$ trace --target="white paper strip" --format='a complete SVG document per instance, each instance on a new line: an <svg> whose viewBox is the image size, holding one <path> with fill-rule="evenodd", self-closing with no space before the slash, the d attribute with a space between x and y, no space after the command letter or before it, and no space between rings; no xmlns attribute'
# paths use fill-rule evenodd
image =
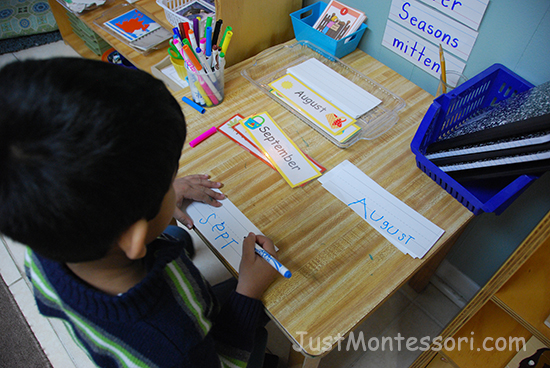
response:
<svg viewBox="0 0 550 368"><path fill-rule="evenodd" d="M426 4L434 7L438 10L477 31L486 10L489 0L419 0Z"/></svg>
<svg viewBox="0 0 550 368"><path fill-rule="evenodd" d="M187 207L186 212L193 220L195 227L233 268L238 272L240 263L242 256L242 244L245 237L251 232L257 235L263 235L260 231L228 198L220 201L223 207L215 207L199 202L193 202Z"/></svg>
<svg viewBox="0 0 550 368"><path fill-rule="evenodd" d="M333 104L356 119L381 103L381 100L371 94L321 62L317 59L311 58L300 64L286 70Z"/></svg>
<svg viewBox="0 0 550 368"><path fill-rule="evenodd" d="M375 182L355 166L346 160L328 172L318 179L326 189L348 206L402 252L416 258L421 258L426 254L442 235L445 231L440 228L406 205Z"/></svg>
<svg viewBox="0 0 550 368"><path fill-rule="evenodd" d="M421 3L415 1L399 0L393 0L390 10L389 18L398 24L437 45L441 44L445 51L450 52L464 60L468 60L474 44L478 35L477 32Z"/></svg>
<svg viewBox="0 0 550 368"><path fill-rule="evenodd" d="M392 21L388 20L383 38L382 45L420 68L438 79L440 78L441 68L439 53L439 47L427 41L408 30L398 25ZM446 71L453 70L462 73L466 64L459 59L449 54L445 54ZM452 86L456 85L458 77L453 74L447 73L447 82Z"/></svg>

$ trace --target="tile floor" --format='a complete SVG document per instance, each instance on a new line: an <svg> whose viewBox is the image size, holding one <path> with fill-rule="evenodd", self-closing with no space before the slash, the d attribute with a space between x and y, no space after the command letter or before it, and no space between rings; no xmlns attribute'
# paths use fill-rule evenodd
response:
<svg viewBox="0 0 550 368"><path fill-rule="evenodd" d="M406 285L397 292L354 332L355 341L343 340L340 350L336 349L321 360L320 368L362 368L366 367L401 368L408 367L420 353L420 351L408 351L404 347L398 352L396 336L421 338L427 336L434 338L461 309L431 284L419 295ZM0 236L0 273L13 294L25 317L54 367L71 368L85 368L94 366L85 354L72 341L63 324L54 320L48 320L40 316L34 303L31 291L24 276L23 269L24 247ZM198 237L191 232L196 244L196 255L195 262L210 282L214 284L229 277L229 273ZM0 67L12 61L33 58L45 58L55 56L79 56L72 48L60 41L55 43L24 50L16 53L0 55ZM268 349L281 358L279 368L284 368L291 344L272 322L267 327L269 331ZM390 337L394 342L393 350L376 348L374 341L383 342L382 337ZM359 349L354 349L352 344L358 342L362 336L368 349L364 349L358 344Z"/></svg>

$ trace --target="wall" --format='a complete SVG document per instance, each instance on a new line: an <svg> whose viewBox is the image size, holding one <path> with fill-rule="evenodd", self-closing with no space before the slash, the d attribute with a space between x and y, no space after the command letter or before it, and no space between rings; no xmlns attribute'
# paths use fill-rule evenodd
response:
<svg viewBox="0 0 550 368"><path fill-rule="evenodd" d="M523 193L499 216L492 214L482 214L475 217L449 253L447 260L479 285L483 286L500 267L550 209L550 172L547 172L537 180Z"/></svg>
<svg viewBox="0 0 550 368"><path fill-rule="evenodd" d="M537 85L550 80L550 1L546 0L490 0L479 30L479 34L463 74L472 77L495 63L501 63L533 84ZM368 28L358 47L430 93L435 94L437 87L437 79L416 67L411 63L381 45L391 3L391 0L342 0L345 4L365 12L368 18L366 22ZM304 7L318 1L304 0Z"/></svg>
<svg viewBox="0 0 550 368"><path fill-rule="evenodd" d="M495 63L501 63L536 86L550 80L550 0L490 0L479 30L479 34L464 71L465 76L473 76ZM481 286L487 281L550 209L550 172L533 183L502 215L484 214L475 217L447 257L452 264ZM436 94L438 80L381 45L391 3L391 0L341 0L346 4L365 12L368 18L366 22L368 29L358 47L430 93ZM304 7L318 1L304 0Z"/></svg>

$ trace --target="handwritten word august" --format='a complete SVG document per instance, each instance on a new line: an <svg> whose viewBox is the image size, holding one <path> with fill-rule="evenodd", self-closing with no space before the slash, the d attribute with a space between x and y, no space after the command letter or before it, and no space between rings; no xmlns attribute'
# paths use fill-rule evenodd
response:
<svg viewBox="0 0 550 368"><path fill-rule="evenodd" d="M403 242L408 245L409 241L416 239L412 236L406 234L387 220L381 221L384 219L384 215L381 215L374 210L368 214L366 203L366 199L365 198L348 204L348 207L354 205L358 204L362 204L364 209L364 219L374 221L377 225L381 229L386 231L390 235L395 237L398 241Z"/></svg>
<svg viewBox="0 0 550 368"><path fill-rule="evenodd" d="M223 249L228 246L233 243L238 245L240 244L236 239L232 238L225 228L225 222L217 223L213 220L214 224L211 228L211 231L219 235L214 239L217 240L219 239L226 240L222 243L226 243L220 248ZM216 214L212 213L205 219L203 218L199 219L199 223L204 224L204 225L208 223L210 219L215 220L216 218Z"/></svg>

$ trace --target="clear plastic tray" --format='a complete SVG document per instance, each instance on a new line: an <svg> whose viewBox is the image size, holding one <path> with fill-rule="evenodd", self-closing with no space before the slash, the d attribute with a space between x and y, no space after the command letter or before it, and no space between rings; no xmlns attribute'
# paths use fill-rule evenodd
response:
<svg viewBox="0 0 550 368"><path fill-rule="evenodd" d="M272 47L257 55L253 65L243 70L241 74L270 97L285 107L295 115L338 147L346 149L361 139L373 140L386 132L398 122L398 111L405 106L404 100L356 70L352 68L308 41L300 41L291 45L280 45ZM342 143L310 121L293 107L271 93L271 88L269 84L287 74L288 68L310 59L314 58L320 61L382 101L378 106L358 118L356 123L361 129L357 134Z"/></svg>

